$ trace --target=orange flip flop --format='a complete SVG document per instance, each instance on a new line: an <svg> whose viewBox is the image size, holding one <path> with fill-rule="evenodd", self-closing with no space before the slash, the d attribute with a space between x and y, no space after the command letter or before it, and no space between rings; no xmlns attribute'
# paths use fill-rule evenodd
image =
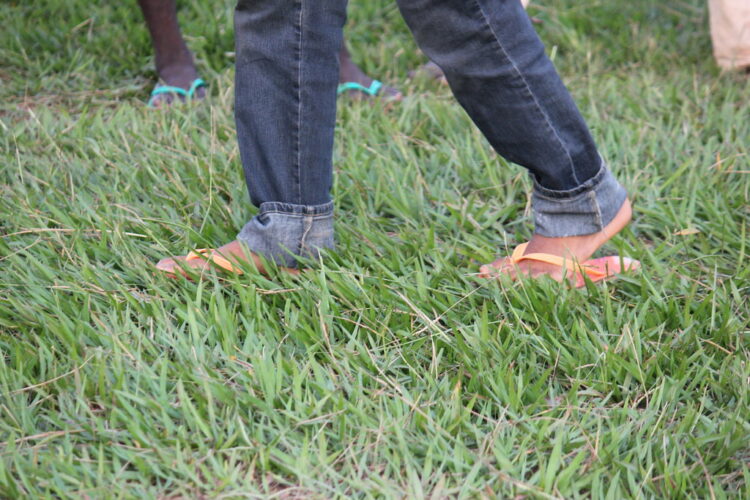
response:
<svg viewBox="0 0 750 500"><path fill-rule="evenodd" d="M243 271L213 249L198 249L190 252L185 258L183 262L187 262L200 259L211 263L224 270L237 275L242 275ZM173 278L177 278L182 276L190 280L190 277L185 270L180 267L179 263L172 271L156 268ZM200 272L196 268L193 272Z"/></svg>
<svg viewBox="0 0 750 500"><path fill-rule="evenodd" d="M202 259L212 263L221 268L233 274L242 275L244 272L238 267L234 265L227 259L223 257L213 249L198 249L189 253L186 258L186 262L193 260Z"/></svg>
<svg viewBox="0 0 750 500"><path fill-rule="evenodd" d="M533 261L542 262L554 265L569 271L574 269L575 275L574 287L579 288L585 287L586 277L594 283L608 279L611 279L624 272L637 270L640 266L640 261L615 255L587 260L581 264L573 260L554 255L543 253L534 253L523 255L528 243L524 243L515 248L510 258L511 263L516 265L524 261Z"/></svg>
<svg viewBox="0 0 750 500"><path fill-rule="evenodd" d="M244 271L240 267L221 255L216 249L199 249L190 252L184 259L184 263L200 259L208 262L223 270L235 275L243 275ZM178 261L178 265L172 270L160 269L157 264L157 269L170 277L175 278L181 276L191 280L190 276L186 270L181 267ZM284 267L279 267L278 269L293 275L301 274L299 269ZM260 274L266 275L267 273L262 264L256 260L255 263L256 268ZM192 269L193 272L199 273L203 270L196 269Z"/></svg>

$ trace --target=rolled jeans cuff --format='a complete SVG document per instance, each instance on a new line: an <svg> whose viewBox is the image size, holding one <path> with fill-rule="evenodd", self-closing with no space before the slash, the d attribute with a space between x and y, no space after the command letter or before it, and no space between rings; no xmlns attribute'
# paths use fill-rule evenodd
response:
<svg viewBox="0 0 750 500"><path fill-rule="evenodd" d="M321 249L334 249L333 212L333 202L320 205L308 206L277 202L265 202L260 205L258 213L242 229L236 238L251 251L281 266L296 268L298 257L318 259Z"/></svg>
<svg viewBox="0 0 750 500"><path fill-rule="evenodd" d="M616 180L604 163L598 173L593 177L574 189L562 191L546 189L535 181L532 196L532 203L535 225L535 233L548 237L562 237L586 235L602 231L614 218L627 197L626 190Z"/></svg>

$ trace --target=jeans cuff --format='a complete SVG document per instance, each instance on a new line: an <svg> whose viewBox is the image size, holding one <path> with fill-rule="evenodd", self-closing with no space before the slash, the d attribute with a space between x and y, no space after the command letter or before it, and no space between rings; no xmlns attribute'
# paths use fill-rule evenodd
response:
<svg viewBox="0 0 750 500"><path fill-rule="evenodd" d="M333 212L333 202L320 205L299 205L277 202L267 202L261 204L258 212L242 229L237 236L238 240L247 246L249 250L281 266L296 268L298 257L318 259L321 249L334 249Z"/></svg>
<svg viewBox="0 0 750 500"><path fill-rule="evenodd" d="M536 234L548 237L562 237L586 235L602 231L614 218L627 197L626 189L619 184L605 164L602 165L598 173L593 177L574 189L563 191L548 190L535 182L532 197L532 202Z"/></svg>

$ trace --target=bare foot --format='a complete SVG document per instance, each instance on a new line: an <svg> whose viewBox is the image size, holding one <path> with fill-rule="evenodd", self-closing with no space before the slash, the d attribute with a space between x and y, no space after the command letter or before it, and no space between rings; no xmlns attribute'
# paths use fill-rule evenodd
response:
<svg viewBox="0 0 750 500"><path fill-rule="evenodd" d="M190 277L185 270L186 268L192 270L197 274L216 266L210 262L210 257L206 259L199 257L188 259L184 256L164 258L156 264L156 268L174 277L181 276ZM267 274L267 272L258 256L249 250L240 242L235 240L213 251L210 255L217 255L227 260L231 263L235 264L252 261L256 269L262 274ZM290 268L282 268L283 270L292 274L299 274L298 270Z"/></svg>
<svg viewBox="0 0 750 500"><path fill-rule="evenodd" d="M428 61L428 62L416 69L409 72L408 75L411 78L416 78L423 74L427 78L434 80L443 85L447 85L447 80L443 71L437 64L432 61Z"/></svg>
<svg viewBox="0 0 750 500"><path fill-rule="evenodd" d="M169 85L179 87L188 90L195 80L198 79L198 72L191 59L190 61L178 63L178 62L163 68L158 71L160 79ZM195 97L199 98L205 96L205 89L201 87L196 90Z"/></svg>
<svg viewBox="0 0 750 500"><path fill-rule="evenodd" d="M155 55L156 70L160 80L169 86L177 87L188 91L193 83L198 77L192 56L181 33L177 18L176 2L172 0L137 0L141 9L148 27ZM152 97L149 104L153 107L167 106L178 100L185 100L171 93L161 93ZM205 97L205 88L198 87L191 97L199 99Z"/></svg>
<svg viewBox="0 0 750 500"><path fill-rule="evenodd" d="M626 199L614 219L600 232L588 235L557 238L550 238L534 234L525 249L524 255L535 253L544 253L562 257L581 263L587 260L603 245L629 223L632 217L631 203ZM546 275L560 282L567 278L571 279L575 278L576 272L570 269L566 270L558 266L548 263L529 260L517 264L512 262L509 257L505 257L480 267L479 277L489 278L504 274L516 279L520 275L535 277Z"/></svg>
<svg viewBox="0 0 750 500"><path fill-rule="evenodd" d="M345 44L342 44L339 54L340 65L339 76L339 84L350 82L357 83L366 88L370 88L374 80L363 72L352 60ZM384 85L377 91L377 96L392 101L400 101L403 97L403 93L394 88ZM368 94L360 90L353 89L346 92L354 98L368 98L373 97Z"/></svg>
<svg viewBox="0 0 750 500"><path fill-rule="evenodd" d="M157 69L161 82L169 86L181 88L188 92L197 78L198 80L198 74L191 58L186 61L175 62L165 67ZM150 101L151 106L156 108L169 106L177 101L184 101L185 97L177 95L173 93L165 92L152 97ZM206 89L204 85L199 85L193 92L191 99L201 99L205 97L206 93Z"/></svg>

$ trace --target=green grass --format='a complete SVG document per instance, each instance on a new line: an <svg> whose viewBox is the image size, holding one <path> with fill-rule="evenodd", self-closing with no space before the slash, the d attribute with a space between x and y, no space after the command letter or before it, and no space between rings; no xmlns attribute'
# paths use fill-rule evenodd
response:
<svg viewBox="0 0 750 500"><path fill-rule="evenodd" d="M338 251L304 277L214 277L198 283L170 280L150 270L159 257L230 240L252 213L241 175L232 116L231 2L182 2L181 21L212 95L205 103L158 112L143 107L154 78L147 35L134 4L51 0L44 2L3 2L0 8L0 310L0 497L67 498L411 497L720 498L750 496L750 305L750 157L749 82L743 76L719 74L712 63L704 2L543 0L530 11L543 21L539 31L613 168L634 197L635 224L604 249L641 259L642 273L579 291L552 282L482 283L473 276L479 265L529 237L528 182L521 169L497 158L444 88L425 80L407 81L406 72L423 62L391 1L353 1L348 32L354 57L370 72L402 88L410 97L388 111L365 103L340 102L335 156Z"/></svg>

